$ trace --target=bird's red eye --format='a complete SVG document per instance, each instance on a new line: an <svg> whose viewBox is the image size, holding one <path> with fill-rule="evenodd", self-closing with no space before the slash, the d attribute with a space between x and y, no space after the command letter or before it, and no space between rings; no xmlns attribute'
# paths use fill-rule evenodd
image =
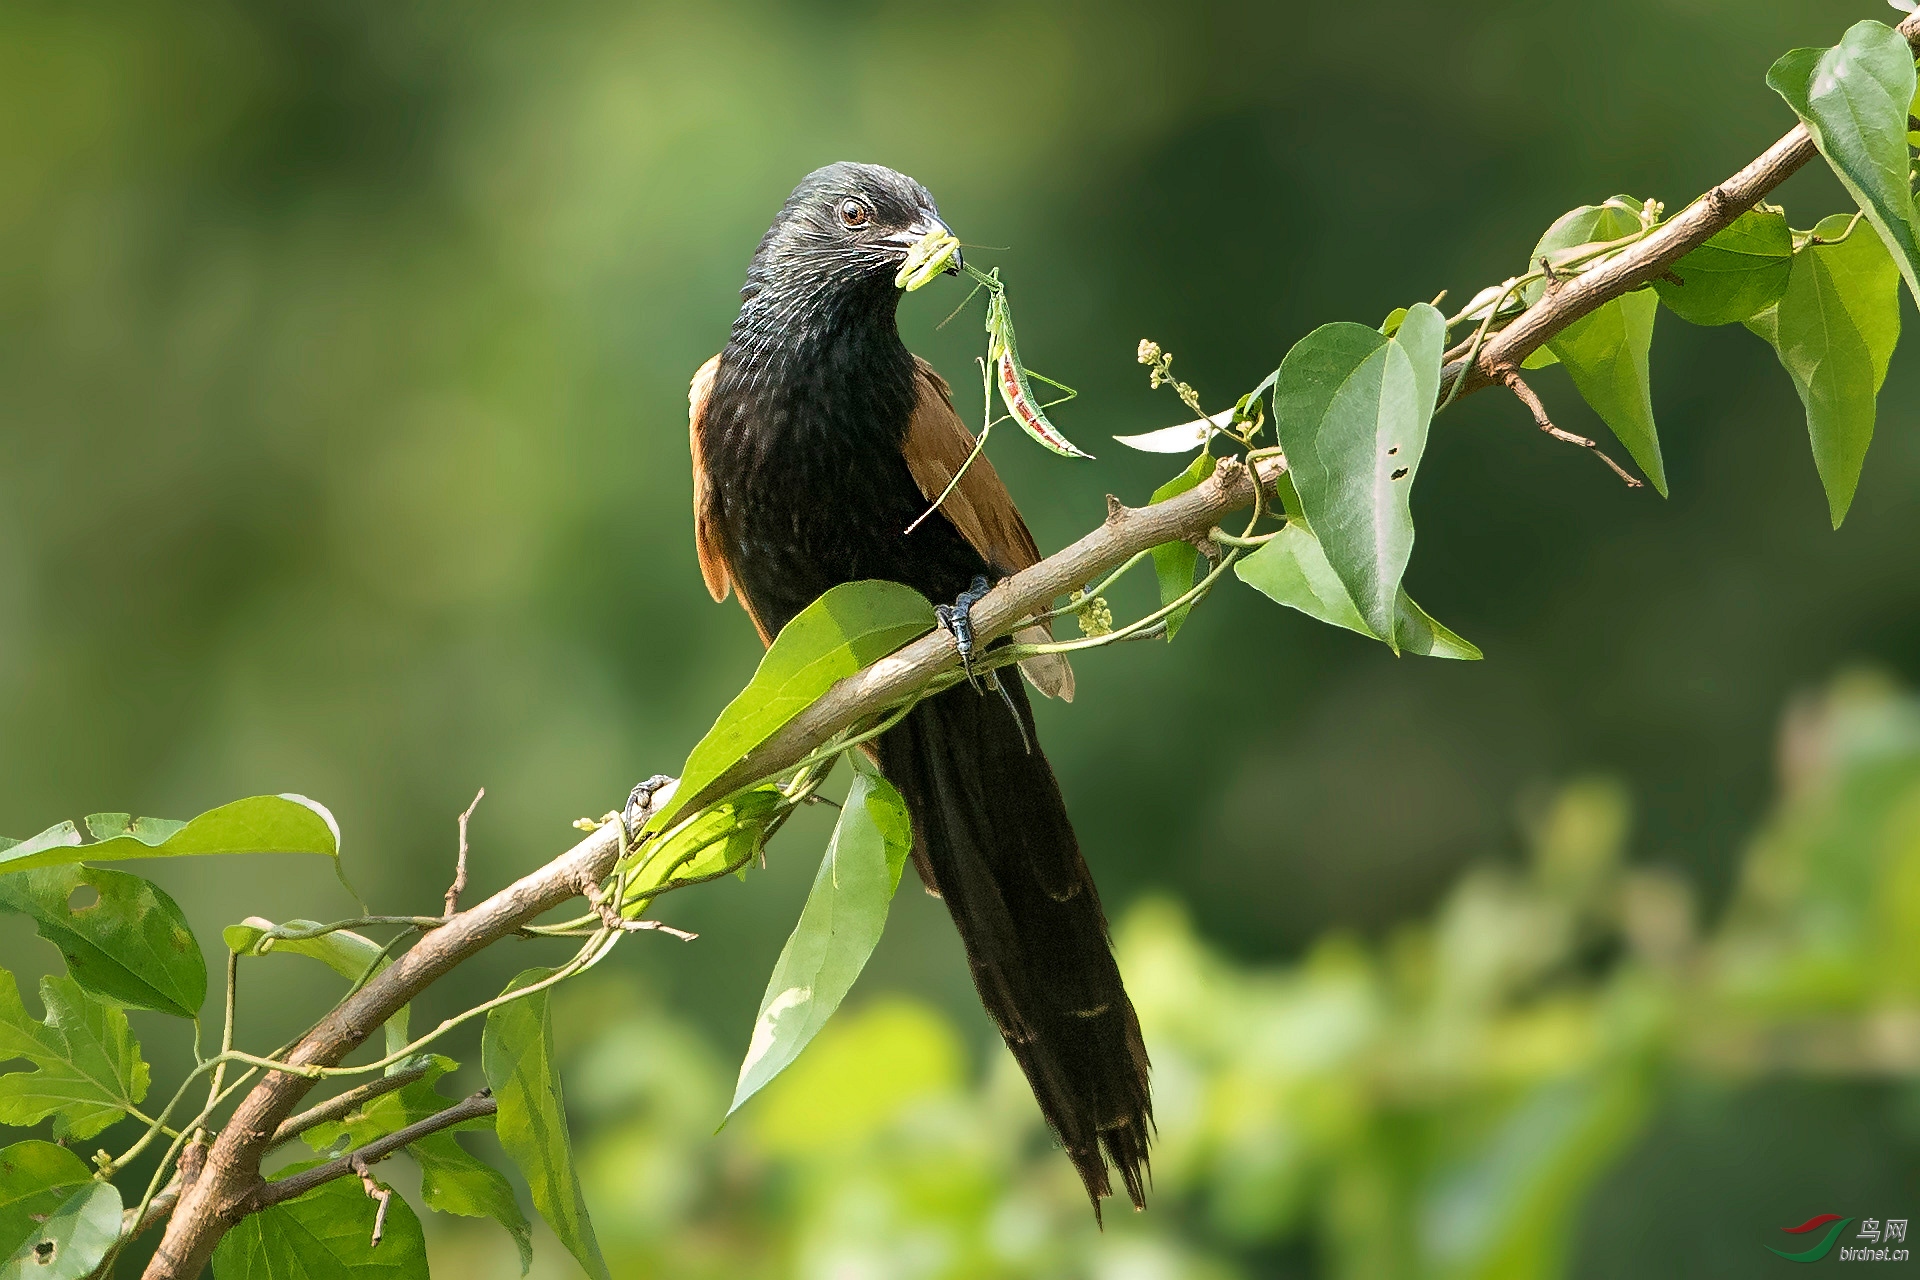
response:
<svg viewBox="0 0 1920 1280"><path fill-rule="evenodd" d="M857 198L849 197L841 202L837 211L843 223L849 228L858 228L868 223L872 216L871 211L865 203Z"/></svg>

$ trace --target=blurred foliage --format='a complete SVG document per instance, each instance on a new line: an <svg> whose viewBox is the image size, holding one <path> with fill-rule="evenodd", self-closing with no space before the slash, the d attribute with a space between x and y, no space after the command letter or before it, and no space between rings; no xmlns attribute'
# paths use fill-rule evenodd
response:
<svg viewBox="0 0 1920 1280"><path fill-rule="evenodd" d="M653 995L620 978L568 991L556 1004L586 1190L616 1276L1173 1277L1316 1275L1352 1280L1543 1280L1560 1275L1755 1275L1769 1234L1831 1204L1836 1187L1796 1185L1791 1143L1776 1151L1779 1205L1725 1204L1715 1186L1691 1185L1671 1211L1720 1236L1720 1252L1681 1261L1660 1234L1641 1232L1655 1189L1614 1222L1594 1212L1668 1107L1704 1087L1761 1096L1777 1081L1819 1079L1856 1094L1907 1156L1906 1169L1838 1208L1858 1214L1903 1213L1914 1204L1913 1154L1920 1154L1920 1093L1875 1094L1871 1082L1920 1074L1920 702L1856 676L1793 709L1782 737L1783 794L1750 849L1726 924L1702 935L1690 886L1672 870L1629 864L1630 801L1619 783L1594 777L1555 790L1528 817L1526 859L1480 861L1453 885L1430 920L1404 925L1376 945L1336 932L1288 966L1242 967L1204 942L1179 904L1161 897L1136 904L1115 929L1116 946L1154 1057L1158 1130L1151 1209L1097 1231L1069 1167L1052 1149L1012 1060L993 1046L984 1080L974 1081L964 1034L924 1002L882 995L840 1015L793 1067L715 1137L732 1064ZM515 1274L495 1236L441 1227L435 1261L485 1277ZM535 1271L564 1274L550 1247ZM1606 1251L1622 1227L1632 1244Z"/></svg>

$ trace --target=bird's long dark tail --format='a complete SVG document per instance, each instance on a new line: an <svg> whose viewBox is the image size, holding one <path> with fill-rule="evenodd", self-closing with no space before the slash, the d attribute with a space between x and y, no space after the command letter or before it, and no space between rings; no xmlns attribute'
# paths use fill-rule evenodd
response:
<svg viewBox="0 0 1920 1280"><path fill-rule="evenodd" d="M1045 1118L1075 1165L1099 1216L1101 1198L1110 1195L1109 1160L1137 1208L1143 1206L1151 1117L1147 1058L1137 1019L1111 952L1107 924L1050 766L1037 748L1028 753L1019 726L1000 696L959 685L923 703L877 743L881 767L901 792L914 817L915 860L927 887L944 899L961 936L981 999L1025 1073ZM1010 667L1000 673L1023 720L1030 716L1025 692Z"/></svg>

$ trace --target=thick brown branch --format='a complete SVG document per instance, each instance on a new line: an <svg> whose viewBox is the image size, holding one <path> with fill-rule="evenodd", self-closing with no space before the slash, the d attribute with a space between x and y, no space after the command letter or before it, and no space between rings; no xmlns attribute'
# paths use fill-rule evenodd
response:
<svg viewBox="0 0 1920 1280"><path fill-rule="evenodd" d="M259 1184L251 1199L250 1208L261 1208L297 1197L324 1183L341 1177L357 1175L370 1182L369 1167L415 1141L467 1121L493 1115L498 1107L491 1094L483 1090L424 1120L369 1142L360 1148L336 1159L278 1180Z"/></svg>

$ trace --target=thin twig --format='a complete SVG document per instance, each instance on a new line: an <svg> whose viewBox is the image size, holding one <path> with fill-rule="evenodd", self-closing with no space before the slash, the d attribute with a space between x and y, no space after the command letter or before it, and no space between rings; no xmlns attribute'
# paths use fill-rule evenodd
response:
<svg viewBox="0 0 1920 1280"><path fill-rule="evenodd" d="M468 884L468 858L469 850L468 831L469 823L480 801L485 796L485 789L481 786L471 804L458 817L458 846L456 875L445 895L445 918L451 918L457 911L460 898Z"/></svg>
<svg viewBox="0 0 1920 1280"><path fill-rule="evenodd" d="M407 1086L425 1077L431 1067L424 1064L385 1076L345 1092L292 1117L277 1127L269 1141L270 1147L278 1147L313 1128L348 1115L369 1101Z"/></svg>
<svg viewBox="0 0 1920 1280"><path fill-rule="evenodd" d="M284 1178L259 1184L250 1198L249 1211L292 1199L336 1178L355 1174L422 1138L465 1122L494 1114L498 1107L489 1090L481 1090L458 1103L410 1126L373 1140L351 1153Z"/></svg>
<svg viewBox="0 0 1920 1280"><path fill-rule="evenodd" d="M351 1155L349 1168L359 1176L365 1194L378 1203L375 1219L371 1234L370 1247L377 1248L383 1237L388 1210L393 1194L392 1189L381 1184L373 1177L364 1151Z"/></svg>
<svg viewBox="0 0 1920 1280"><path fill-rule="evenodd" d="M683 941L692 941L697 939L699 935L693 932L682 930L653 919L637 919L622 922L622 928L627 931L655 931L667 934Z"/></svg>
<svg viewBox="0 0 1920 1280"><path fill-rule="evenodd" d="M1587 449L1600 459L1627 485L1634 488L1643 487L1643 482L1627 471L1600 448L1594 439L1573 434L1558 427L1551 421L1543 403L1523 379L1517 368L1509 367L1500 372L1501 381L1529 411L1540 429L1555 439Z"/></svg>

